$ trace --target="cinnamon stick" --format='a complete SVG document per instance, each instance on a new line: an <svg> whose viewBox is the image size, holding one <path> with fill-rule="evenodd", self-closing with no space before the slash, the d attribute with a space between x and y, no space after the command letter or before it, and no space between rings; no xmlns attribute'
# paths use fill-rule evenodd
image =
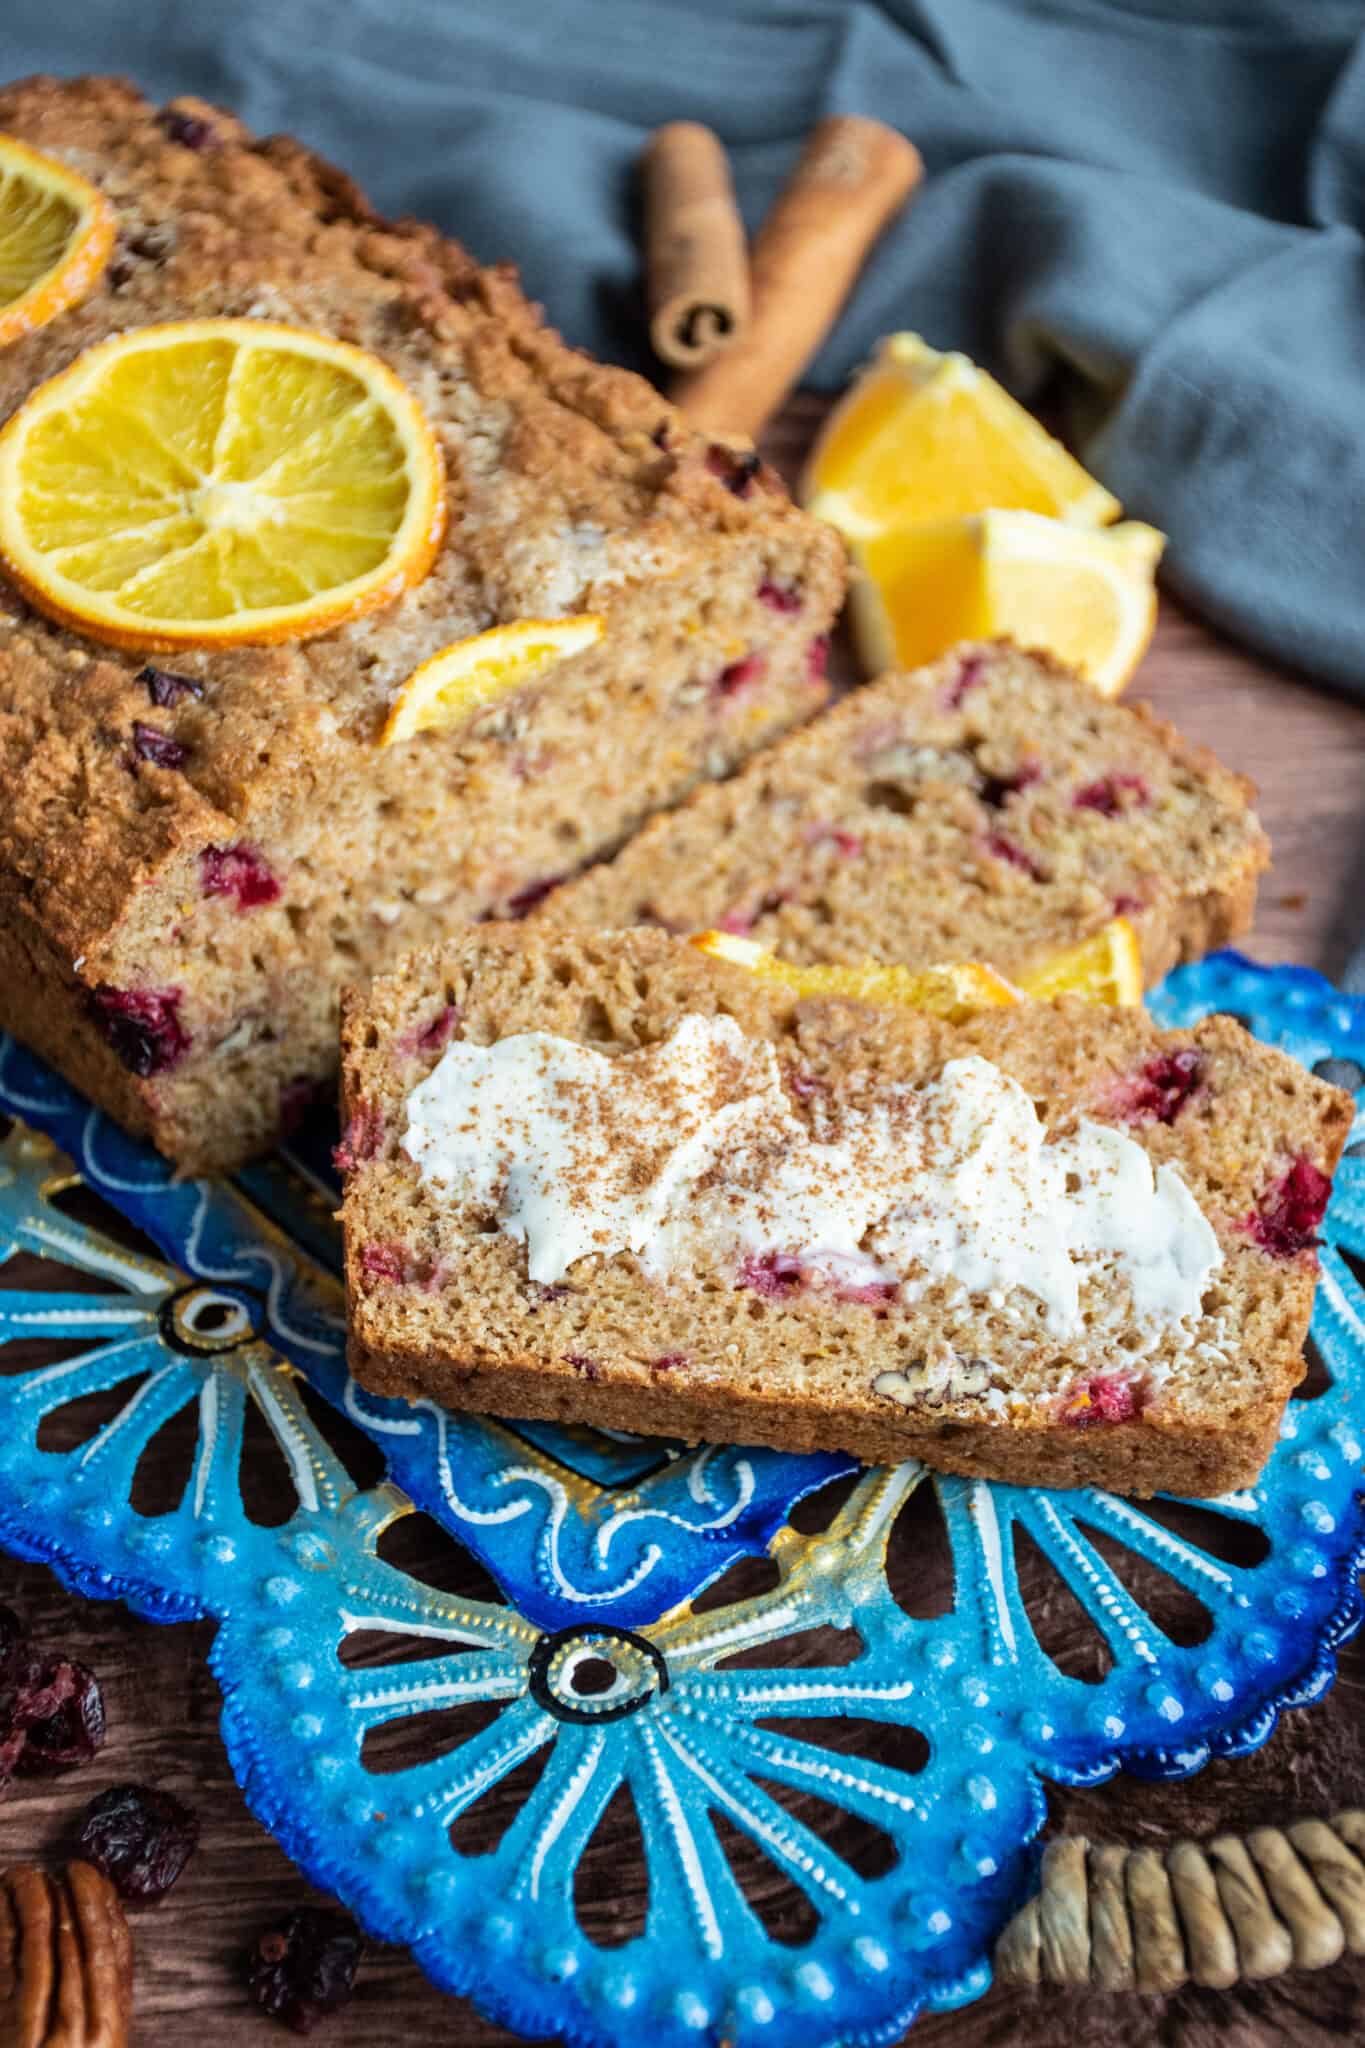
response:
<svg viewBox="0 0 1365 2048"><path fill-rule="evenodd" d="M710 130L695 122L674 122L655 131L643 154L647 284L650 308L650 335L656 354L672 368L694 368L706 364L736 340L748 321L750 296L746 238L723 145Z"/></svg>
<svg viewBox="0 0 1365 2048"><path fill-rule="evenodd" d="M874 242L917 186L923 173L919 153L905 137L878 121L860 116L831 116L811 133L794 173L758 232L751 254L752 315L746 337L707 366L675 379L668 393L694 424L709 432L755 436L796 383L836 319Z"/></svg>

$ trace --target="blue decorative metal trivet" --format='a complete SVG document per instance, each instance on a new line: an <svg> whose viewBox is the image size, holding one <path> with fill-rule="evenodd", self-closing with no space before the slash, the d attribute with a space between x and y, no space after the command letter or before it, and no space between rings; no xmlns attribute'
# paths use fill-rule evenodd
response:
<svg viewBox="0 0 1365 2048"><path fill-rule="evenodd" d="M1029 1881L1047 1781L1098 1782L1118 1769L1175 1777L1264 1741L1281 1707L1311 1701L1331 1683L1335 1647L1356 1624L1365 1517L1358 1494L1365 1361L1365 1145L1347 1153L1327 1220L1314 1340L1329 1379L1316 1398L1294 1400L1263 1483L1199 1513L1086 1492L1031 1491L931 1476L915 1465L863 1474L820 1534L800 1534L794 1504L852 1467L846 1459L659 1444L602 1432L502 1425L374 1399L347 1381L327 1170L304 1148L228 1183L179 1183L36 1060L9 1043L0 1050L0 1107L18 1120L0 1151L0 1257L25 1249L86 1275L84 1291L0 1293L0 1338L60 1337L76 1355L0 1379L0 1540L89 1595L121 1598L152 1620L212 1614L226 1744L249 1802L293 1857L383 1938L409 1944L431 1977L519 2031L589 2043L870 2043L893 2039L919 2008L964 2002L985 1989L993 1936ZM1265 970L1226 953L1170 978L1152 1005L1167 1023L1232 1009L1257 1033L1358 1090L1365 1064L1365 1007L1303 969ZM622 1786L634 1801L648 1876L640 1933L614 1947L589 1937L575 1902L583 1854ZM936 1489L953 1561L951 1611L919 1619L892 1593L886 1555L893 1524ZM380 1535L416 1504L485 1564L506 1602L443 1595L379 1555ZM1045 1652L1017 1561L1032 1546L1065 1583L1107 1648L1108 1670L1070 1676ZM243 1506L242 1450L251 1405L285 1456L294 1506L281 1526L261 1526ZM449 1708L480 1709L465 1741L378 1775L368 1737L395 1722ZM157 1432L184 1410L198 1424L179 1505L143 1513L133 1476ZM465 1854L451 1828L531 1759L544 1767L494 1849ZM768 1927L731 1860L738 1839L807 1904L804 1940ZM300 1393L303 1381L368 1434L387 1459L387 1482L360 1487ZM1202 1641L1162 1630L1132 1589L1134 1563L1203 1607ZM43 1448L42 1426L82 1396L117 1388L112 1417L74 1450ZM81 1182L141 1229L163 1256L141 1257L67 1212ZM808 1817L877 1830L892 1854L870 1873ZM767 1591L693 1604L740 1557L764 1553ZM391 1660L366 1664L346 1649L379 1631ZM1252 1565L1215 1532L1260 1538Z"/></svg>

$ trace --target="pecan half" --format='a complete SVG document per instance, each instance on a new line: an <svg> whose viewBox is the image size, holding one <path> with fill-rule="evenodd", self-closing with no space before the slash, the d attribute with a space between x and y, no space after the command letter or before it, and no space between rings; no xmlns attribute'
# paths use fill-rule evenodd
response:
<svg viewBox="0 0 1365 2048"><path fill-rule="evenodd" d="M16 1865L0 1874L0 2048L126 2048L132 2003L132 1940L123 1909L111 1884L88 1864L75 1862L52 1874L31 1865Z"/></svg>

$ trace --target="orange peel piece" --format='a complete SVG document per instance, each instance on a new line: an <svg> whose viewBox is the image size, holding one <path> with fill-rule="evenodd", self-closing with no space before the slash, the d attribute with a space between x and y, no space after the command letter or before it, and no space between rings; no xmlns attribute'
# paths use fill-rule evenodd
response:
<svg viewBox="0 0 1365 2048"><path fill-rule="evenodd" d="M898 1004L922 1010L950 1021L959 1021L979 1010L1018 1003L1022 999L1018 990L992 967L976 962L954 963L915 971L903 966L878 964L797 966L779 958L755 941L721 931L711 930L695 935L690 942L706 955L749 970L804 997L840 997L872 1003Z"/></svg>

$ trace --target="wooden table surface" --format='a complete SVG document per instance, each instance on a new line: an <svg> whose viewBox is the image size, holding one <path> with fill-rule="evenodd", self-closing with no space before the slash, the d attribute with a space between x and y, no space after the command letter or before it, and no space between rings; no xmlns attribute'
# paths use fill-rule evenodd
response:
<svg viewBox="0 0 1365 2048"><path fill-rule="evenodd" d="M160 1908L136 1916L138 2040L146 2048L192 2041L200 2048L285 2039L245 2003L237 1960L257 1926L309 1898L309 1889L245 1807L225 1765L217 1734L218 1695L206 1668L209 1625L148 1626L115 1607L74 1600L43 1570L0 1559L0 1597L15 1605L42 1641L88 1660L104 1680L111 1736L97 1763L72 1778L17 1781L4 1804L0 1835L6 1859L63 1853L84 1802L106 1785L130 1778L164 1784L191 1802L202 1819L202 1845L180 1885ZM1299 960L1339 976L1365 929L1365 711L1223 642L1169 602L1133 691L1256 780L1275 855L1248 950L1265 961ZM1335 2042L1365 2033L1365 1960L1224 1994L1193 1992L1152 2000L996 1991L964 2012L925 2019L913 2034L918 2048L1043 2048L1071 2040L1192 2048L1206 2041L1251 2048ZM1365 1803L1365 1637L1344 1651L1337 1686L1321 1704L1285 1715L1275 1736L1251 1758L1214 1764L1190 1782L1157 1786L1121 1777L1099 1790L1055 1794L1052 1826L1083 1829L1093 1837L1153 1843ZM396 2042L482 2048L511 2038L460 2003L437 1995L402 1952L371 1951L353 2004L317 2034L336 2048L390 2048ZM773 456L789 469L820 411L817 400L794 401L770 439ZM621 1874L612 1855L600 1857L589 1911L609 1915Z"/></svg>

